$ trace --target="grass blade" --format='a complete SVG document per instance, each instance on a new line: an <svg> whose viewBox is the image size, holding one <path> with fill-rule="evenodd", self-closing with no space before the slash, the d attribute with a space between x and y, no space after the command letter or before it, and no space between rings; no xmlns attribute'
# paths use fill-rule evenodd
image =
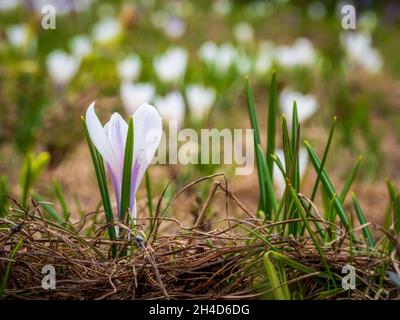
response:
<svg viewBox="0 0 400 320"><path fill-rule="evenodd" d="M0 217L2 217L6 215L7 213L7 206L9 201L8 200L7 195L9 191L8 190L8 180L6 176L1 176L0 179Z"/></svg>
<svg viewBox="0 0 400 320"><path fill-rule="evenodd" d="M276 214L277 210L278 210L278 206L274 191L273 186L272 180L268 170L267 166L263 153L261 145L257 145L257 151L258 157L260 160L262 169L262 173L264 177L265 183L265 190L267 197L268 208L272 208L266 212L267 219L271 220L272 218L272 213Z"/></svg>
<svg viewBox="0 0 400 320"><path fill-rule="evenodd" d="M330 199L333 199L335 209L339 215L341 221L347 229L349 225L349 220L347 215L344 210L340 201L337 197L333 186L323 167L321 171L321 162L318 157L311 145L305 140L305 145L309 154L311 161L317 173L318 172L323 185Z"/></svg>
<svg viewBox="0 0 400 320"><path fill-rule="evenodd" d="M60 204L65 221L66 220L68 220L70 215L70 212L64 196L62 191L60 183L57 181L53 181L53 188L56 196Z"/></svg>
<svg viewBox="0 0 400 320"><path fill-rule="evenodd" d="M346 198L347 194L350 189L353 182L355 178L359 168L362 160L362 156L359 156L352 170L350 175L346 181L342 191L339 197L341 203L343 204Z"/></svg>
<svg viewBox="0 0 400 320"><path fill-rule="evenodd" d="M84 117L81 118L83 124L88 146L92 160L95 171L100 193L102 200L106 218L107 222L111 225L108 228L109 237L112 241L116 241L116 233L115 231L113 214L109 195L107 185L106 175L105 173L103 161L99 153L94 146L90 138ZM116 247L113 243L112 248L112 252L114 258L116 255Z"/></svg>
<svg viewBox="0 0 400 320"><path fill-rule="evenodd" d="M317 172L317 177L315 182L310 200L314 201L317 192L321 174L324 169L325 164L330 148L336 124L336 117L334 117L333 121L328 138L328 139L324 152L320 168Z"/></svg>
<svg viewBox="0 0 400 320"><path fill-rule="evenodd" d="M259 205L259 209L261 209L265 214L267 211L267 198L265 186L265 182L264 177L262 173L262 162L258 154L260 153L257 151L259 143L261 144L259 131L253 93L250 87L248 78L246 78L245 84L245 88L247 100L247 104L250 121L252 127L254 131L254 149L256 153L256 161L260 193Z"/></svg>
<svg viewBox="0 0 400 320"><path fill-rule="evenodd" d="M125 213L129 210L130 206L130 199L131 177L132 171L133 153L134 137L133 122L133 118L130 116L128 130L125 147L124 161L123 172L122 184L121 193L120 221L125 221Z"/></svg>
<svg viewBox="0 0 400 320"><path fill-rule="evenodd" d="M359 203L359 202L354 193L351 194L354 207L359 221L360 225L365 225L367 222L363 211ZM362 230L363 234L366 239L368 243L368 246L372 248L374 246L374 242L372 236L368 227L364 227Z"/></svg>
<svg viewBox="0 0 400 320"><path fill-rule="evenodd" d="M152 218L154 213L153 212L152 194L150 178L149 173L148 174L149 170L148 168L145 174L146 189L147 197L147 202L150 218Z"/></svg>
<svg viewBox="0 0 400 320"><path fill-rule="evenodd" d="M10 271L13 260L18 252L23 243L23 239L21 237L18 242L12 251L3 276L1 285L0 290L0 301L3 297L4 291L6 289L8 282Z"/></svg>
<svg viewBox="0 0 400 320"><path fill-rule="evenodd" d="M43 208L58 224L63 225L64 225L65 222L61 217L54 209L50 204L45 202L45 201L42 197L37 194L34 194L33 197L35 200L39 202L39 203Z"/></svg>
<svg viewBox="0 0 400 320"><path fill-rule="evenodd" d="M298 196L292 186L289 186L290 193L291 193L294 200L294 202L297 207L302 218L308 233L320 257L329 277L332 281L335 287L337 287L336 286L333 275L329 267L328 263L321 247L307 219L306 213L302 205Z"/></svg>
<svg viewBox="0 0 400 320"><path fill-rule="evenodd" d="M270 260L269 257L271 251L265 253L263 257L264 265L265 272L269 281L270 285L272 288L272 293L276 301L277 300L287 300L287 298L285 295L277 273L273 264Z"/></svg>
<svg viewBox="0 0 400 320"><path fill-rule="evenodd" d="M276 128L277 106L277 91L276 72L274 71L271 78L269 90L269 99L268 118L267 141L266 158L267 166L269 171L269 175L273 178L273 167L274 169L273 161L270 156L275 153L275 144Z"/></svg>

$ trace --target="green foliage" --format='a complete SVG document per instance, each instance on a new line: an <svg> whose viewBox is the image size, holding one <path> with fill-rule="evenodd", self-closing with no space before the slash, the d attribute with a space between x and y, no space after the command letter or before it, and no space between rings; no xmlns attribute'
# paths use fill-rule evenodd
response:
<svg viewBox="0 0 400 320"><path fill-rule="evenodd" d="M46 152L41 152L38 156L34 156L32 153L28 153L25 158L20 172L20 177L19 181L20 187L22 191L22 195L21 200L23 207L26 207L30 190L33 185L36 181L40 175L40 174L49 162L50 160L50 155Z"/></svg>
<svg viewBox="0 0 400 320"><path fill-rule="evenodd" d="M87 142L91 156L96 175L97 180L102 200L107 222L109 224L108 231L109 238L114 241L116 240L116 233L114 225L114 219L112 210L111 203L108 191L105 171L103 161L101 156L94 146L90 138L86 124L85 120L82 116L82 121L84 128ZM112 244L112 251L114 258L116 255L116 246Z"/></svg>
<svg viewBox="0 0 400 320"><path fill-rule="evenodd" d="M134 136L133 119L131 116L129 120L128 131L126 141L124 159L123 172L122 185L121 196L120 219L121 221L125 221L125 213L128 212L129 214L130 202L131 176L132 172L133 153L134 141Z"/></svg>

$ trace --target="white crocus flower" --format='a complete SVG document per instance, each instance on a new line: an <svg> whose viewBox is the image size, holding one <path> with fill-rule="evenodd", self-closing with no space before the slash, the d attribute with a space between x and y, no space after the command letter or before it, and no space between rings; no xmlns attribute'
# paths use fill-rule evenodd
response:
<svg viewBox="0 0 400 320"><path fill-rule="evenodd" d="M247 54L243 52L238 52L236 55L235 61L235 65L237 72L241 75L247 75L251 73L253 66L253 62Z"/></svg>
<svg viewBox="0 0 400 320"><path fill-rule="evenodd" d="M190 112L191 117L195 122L199 122L204 120L207 116L209 112L215 101L216 96L216 92L213 88L209 88L199 85L189 85L186 89L186 95Z"/></svg>
<svg viewBox="0 0 400 320"><path fill-rule="evenodd" d="M278 63L284 67L309 66L315 63L317 55L312 43L308 39L304 38L298 38L292 46L277 46L275 53L275 57Z"/></svg>
<svg viewBox="0 0 400 320"><path fill-rule="evenodd" d="M204 61L206 64L211 65L213 64L216 58L218 50L218 46L213 42L211 41L207 41L202 44L199 50L199 55L200 59Z"/></svg>
<svg viewBox="0 0 400 320"><path fill-rule="evenodd" d="M58 86L62 87L66 85L76 74L79 68L80 64L79 59L74 56L67 53L61 50L55 50L48 55L46 59L46 63L48 72L54 83Z"/></svg>
<svg viewBox="0 0 400 320"><path fill-rule="evenodd" d="M224 43L218 46L213 42L207 41L200 46L199 55L200 59L212 70L219 76L224 76L230 69L235 63L237 56L237 52L235 48L229 43Z"/></svg>
<svg viewBox="0 0 400 320"><path fill-rule="evenodd" d="M127 57L120 62L118 63L117 68L118 76L119 76L121 80L128 81L133 81L139 78L139 77L141 70L142 65L141 60L139 56L135 54L134 54Z"/></svg>
<svg viewBox="0 0 400 320"><path fill-rule="evenodd" d="M17 24L19 25L14 25L7 27L5 31L8 39L11 46L15 48L20 48L24 47L27 43L29 38L29 30L27 25L21 24Z"/></svg>
<svg viewBox="0 0 400 320"><path fill-rule="evenodd" d="M85 119L89 135L94 145L102 157L110 174L116 197L118 209L118 219L121 214L121 196L126 139L128 131L128 125L118 113L114 113L107 124L103 127L94 111L94 103L92 103L87 110ZM162 135L162 126L161 119L156 109L149 104L145 103L140 106L132 116L133 120L134 135L133 158L131 176L130 201L130 211L133 218L136 218L136 195L138 188L146 170L151 162L160 143Z"/></svg>
<svg viewBox="0 0 400 320"><path fill-rule="evenodd" d="M120 89L120 93L121 99L125 108L129 113L133 113L138 107L144 103L151 101L153 99L155 92L155 88L152 84L148 83L138 83L122 82Z"/></svg>
<svg viewBox="0 0 400 320"><path fill-rule="evenodd" d="M182 18L178 17L171 17L167 19L166 19L163 26L163 29L165 33L169 38L173 39L177 39L183 36L186 30L186 24L185 22Z"/></svg>
<svg viewBox="0 0 400 320"><path fill-rule="evenodd" d="M298 117L299 122L301 123L310 117L315 113L318 108L316 97L310 94L304 95L300 92L294 91L288 89L284 89L281 93L279 99L281 109L284 114L286 114L287 118L288 125L291 126L292 117L294 101L296 101Z"/></svg>
<svg viewBox="0 0 400 320"><path fill-rule="evenodd" d="M274 162L273 180L275 187L276 185L278 196L281 198L284 192L286 185L285 179L282 173L276 164ZM299 159L297 159L297 160L299 164L299 173L300 179L301 181L304 176L307 168L308 162L308 154L306 149L304 148L300 148L299 151ZM277 155L284 169L286 170L285 165L284 153L282 149L277 149L275 154Z"/></svg>
<svg viewBox="0 0 400 320"><path fill-rule="evenodd" d="M254 32L253 28L249 23L245 22L241 22L234 26L234 30L233 31L235 39L240 43L246 44L249 43L253 42L254 38Z"/></svg>
<svg viewBox="0 0 400 320"><path fill-rule="evenodd" d="M164 54L159 56L154 59L153 63L155 71L158 77L162 82L167 83L175 83L180 81L184 76L187 68L188 52L184 49L180 47L174 47L167 50Z"/></svg>
<svg viewBox="0 0 400 320"><path fill-rule="evenodd" d="M100 21L94 26L92 31L92 35L95 41L100 44L107 44L112 42L113 41L118 38L122 31L122 28L119 22L114 18L110 17L105 17L107 18L104 18Z"/></svg>
<svg viewBox="0 0 400 320"><path fill-rule="evenodd" d="M274 48L272 44L268 42L264 42L260 45L254 64L254 70L257 75L261 76L267 73L271 68L273 64L274 56Z"/></svg>
<svg viewBox="0 0 400 320"><path fill-rule="evenodd" d="M86 56L90 55L92 51L92 45L90 40L88 36L84 35L77 35L72 38L70 44L71 50L74 56L80 59L84 58Z"/></svg>
<svg viewBox="0 0 400 320"><path fill-rule="evenodd" d="M154 102L154 104L163 119L167 121L176 121L178 128L182 127L185 115L185 103L183 97L181 93L177 91L173 91L162 97L157 97Z"/></svg>
<svg viewBox="0 0 400 320"><path fill-rule="evenodd" d="M383 63L381 56L377 50L372 47L372 39L369 34L357 33L345 33L342 37L342 42L347 54L350 61L357 64L361 66L366 70L371 73L378 73L382 69Z"/></svg>
<svg viewBox="0 0 400 320"><path fill-rule="evenodd" d="M215 62L215 67L217 71L220 75L225 75L234 63L237 56L237 53L235 49L232 45L228 43L225 43L220 46L218 51L217 54Z"/></svg>

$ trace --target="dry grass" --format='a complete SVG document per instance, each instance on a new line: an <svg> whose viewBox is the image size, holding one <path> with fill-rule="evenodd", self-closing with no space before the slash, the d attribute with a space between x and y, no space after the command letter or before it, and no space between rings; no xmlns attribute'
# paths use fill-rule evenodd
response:
<svg viewBox="0 0 400 320"><path fill-rule="evenodd" d="M264 274L262 258L266 251L275 250L317 271L309 274L287 267L288 283L291 288L301 287L305 299L317 298L325 290L318 275L325 269L314 245L307 236L297 239L269 232L276 223L267 223L252 215L246 208L228 189L226 184L216 182L211 189L210 194L198 216L194 227L187 228L174 219L158 215L153 219L143 219L137 223L137 234L152 222L154 227L146 241L132 235L132 240L119 241L115 244L122 250L129 248L131 254L113 259L110 254L110 241L104 238L107 225L101 224L95 225L93 236L83 236L83 231L90 219L90 214L72 227L61 226L45 218L39 204L33 202L33 206L28 212L14 203L9 215L0 220L0 274L4 275L8 264L12 267L3 298L8 299L228 299L269 298L271 289ZM340 284L342 266L350 262L356 268L358 277L357 289L350 292L345 290L328 295L323 298L382 299L400 299L399 289L390 282L386 274L381 275L375 271L389 265L389 270L398 271L399 260L395 249L391 257L378 252L370 252L355 242L351 246L346 232L336 226L337 232L341 235L338 240L323 249L330 268ZM203 213L211 203L217 189L225 193L227 215L231 204L245 212L248 218L239 220L230 217L211 223L222 227L208 231L203 227L206 223ZM42 269L45 264L52 264L56 270L56 290L45 290L40 286L43 278ZM178 225L178 231L172 235L157 234L161 223L173 223ZM11 251L21 238L24 242L10 264ZM120 224L120 231L127 228ZM290 221L276 222L282 225Z"/></svg>

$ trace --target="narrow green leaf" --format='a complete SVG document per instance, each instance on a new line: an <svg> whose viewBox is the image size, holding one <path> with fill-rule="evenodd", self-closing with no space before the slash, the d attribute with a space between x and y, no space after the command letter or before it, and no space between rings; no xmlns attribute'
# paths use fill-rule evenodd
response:
<svg viewBox="0 0 400 320"><path fill-rule="evenodd" d="M277 102L277 89L276 72L274 71L271 78L269 90L269 100L268 117L267 138L266 161L270 176L273 177L273 171L274 167L273 165L273 161L270 156L275 153L275 143L276 129L277 107L278 109Z"/></svg>
<svg viewBox="0 0 400 320"><path fill-rule="evenodd" d="M149 174L149 170L148 168L145 174L146 189L147 197L147 202L150 218L152 218L154 214L153 211L152 194L150 178Z"/></svg>
<svg viewBox="0 0 400 320"><path fill-rule="evenodd" d="M309 154L311 161L315 169L319 174L323 185L331 199L334 198L334 205L335 209L339 215L341 221L347 229L349 225L349 220L347 215L344 210L340 201L336 196L336 193L332 184L323 167L321 171L321 162L311 145L305 140L305 145Z"/></svg>
<svg viewBox="0 0 400 320"><path fill-rule="evenodd" d="M124 159L123 173L121 195L120 221L125 221L125 213L129 210L130 206L130 195L131 181L132 167L133 157L134 137L133 118L130 116L128 130L126 141Z"/></svg>
<svg viewBox="0 0 400 320"><path fill-rule="evenodd" d="M360 225L365 225L367 222L363 211L354 193L351 194L354 207L359 221ZM374 242L372 236L368 227L364 227L362 230L364 236L368 242L368 246L372 248L374 246Z"/></svg>
<svg viewBox="0 0 400 320"><path fill-rule="evenodd" d="M287 298L285 295L277 273L273 264L270 260L269 257L271 251L265 253L263 257L264 265L264 269L270 284L272 290L271 290L275 300L287 300Z"/></svg>
<svg viewBox="0 0 400 320"><path fill-rule="evenodd" d="M9 191L8 190L8 180L6 176L1 176L0 179L0 217L2 217L6 215L7 213L7 205L9 201L8 200L7 196Z"/></svg>
<svg viewBox="0 0 400 320"><path fill-rule="evenodd" d="M70 213L68 206L62 191L60 183L58 181L54 180L53 182L53 186L54 192L60 204L64 218L67 221L69 219Z"/></svg>
<svg viewBox="0 0 400 320"><path fill-rule="evenodd" d="M27 206L27 204L29 192L31 186L32 172L32 156L29 152L24 161L24 163L22 169L22 177L21 181L22 193L22 200L21 198L22 205L25 209Z"/></svg>
<svg viewBox="0 0 400 320"><path fill-rule="evenodd" d="M400 196L397 196L394 202L393 207L393 226L396 234L400 234Z"/></svg>
<svg viewBox="0 0 400 320"><path fill-rule="evenodd" d="M328 138L327 144L326 144L321 164L319 169L317 172L317 177L315 182L313 188L312 194L310 200L314 201L318 187L322 171L324 170L325 164L330 148L335 128L337 119L338 118L334 117L333 121Z"/></svg>
<svg viewBox="0 0 400 320"><path fill-rule="evenodd" d="M333 275L330 269L330 268L320 244L313 231L310 225L305 211L298 196L292 186L289 186L289 189L292 196L295 204L297 207L302 218L308 233L317 251L326 270L334 285L336 287Z"/></svg>
<svg viewBox="0 0 400 320"><path fill-rule="evenodd" d="M99 153L94 146L90 138L84 117L81 118L83 124L86 137L93 164L95 171L100 193L102 200L107 222L110 224L108 231L109 237L112 241L116 241L116 235L114 225L113 226L114 221L111 203L108 191L106 176L103 161ZM116 249L115 245L112 245L113 258L116 256Z"/></svg>
<svg viewBox="0 0 400 320"><path fill-rule="evenodd" d="M11 266L15 257L23 243L23 238L20 238L18 242L12 251L10 255L9 260L6 267L2 280L0 290L0 301L3 297L4 291L6 288L8 284L9 275L10 275Z"/></svg>
<svg viewBox="0 0 400 320"><path fill-rule="evenodd" d="M247 100L247 104L250 121L252 127L254 131L254 149L256 150L256 154L258 154L257 149L257 145L261 144L258 124L257 120L257 116L255 107L254 98L252 91L249 84L249 80L246 78L245 84L245 88ZM256 158L257 172L258 176L260 193L259 207L265 214L267 207L267 200L265 186L265 182L261 167L262 165L261 158L260 160L257 155Z"/></svg>
<svg viewBox="0 0 400 320"><path fill-rule="evenodd" d="M272 213L276 213L278 208L278 206L273 187L273 183L271 177L269 173L265 159L263 156L262 148L261 145L258 145L257 148L258 155L260 160L264 178L265 182L265 187L267 198L268 207L266 208L271 208L272 212L270 210L266 212L267 217L270 221L272 218Z"/></svg>
<svg viewBox="0 0 400 320"><path fill-rule="evenodd" d="M296 261L281 253L273 251L270 251L270 256L279 261L293 268L303 272L307 274L319 272L317 270L304 265L297 261ZM321 271L319 276L321 276L327 278L326 274L322 272Z"/></svg>
<svg viewBox="0 0 400 320"><path fill-rule="evenodd" d="M52 206L44 201L44 198L37 194L33 194L33 198L37 201L38 201L40 205L58 224L63 225L65 221L54 209Z"/></svg>
<svg viewBox="0 0 400 320"><path fill-rule="evenodd" d="M362 160L362 156L359 156L352 170L350 175L346 181L342 191L339 197L341 203L343 204L354 180L358 171L360 165Z"/></svg>

